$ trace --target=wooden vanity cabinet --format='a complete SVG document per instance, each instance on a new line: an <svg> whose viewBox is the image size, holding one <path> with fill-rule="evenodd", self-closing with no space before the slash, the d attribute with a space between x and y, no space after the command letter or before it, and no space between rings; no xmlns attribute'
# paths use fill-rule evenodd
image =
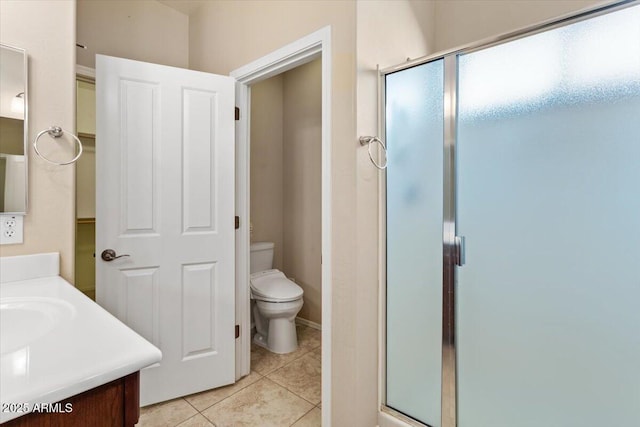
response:
<svg viewBox="0 0 640 427"><path fill-rule="evenodd" d="M66 403L72 403L72 411L67 413L30 413L2 424L2 427L134 427L138 421L140 412L139 397L139 371L129 375L61 401L61 407L64 408Z"/></svg>

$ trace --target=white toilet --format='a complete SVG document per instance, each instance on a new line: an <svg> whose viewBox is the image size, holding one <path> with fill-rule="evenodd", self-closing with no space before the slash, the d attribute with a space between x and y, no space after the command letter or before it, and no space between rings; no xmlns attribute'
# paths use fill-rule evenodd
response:
<svg viewBox="0 0 640 427"><path fill-rule="evenodd" d="M256 333L253 339L255 343L273 352L282 354L291 352L297 349L297 336L295 322L296 315L303 306L303 289L295 283L290 280L280 271L272 268L274 248L274 242L258 242L250 245L250 273L252 308L253 319L256 327Z"/></svg>

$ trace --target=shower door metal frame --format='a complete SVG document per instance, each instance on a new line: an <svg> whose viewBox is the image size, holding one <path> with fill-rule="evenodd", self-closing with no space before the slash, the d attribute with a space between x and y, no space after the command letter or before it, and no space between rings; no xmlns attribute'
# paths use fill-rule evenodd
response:
<svg viewBox="0 0 640 427"><path fill-rule="evenodd" d="M379 84L378 108L379 114L379 135L386 135L386 91L385 80L387 75L438 60L444 60L444 124L443 147L443 262L442 300L442 366L441 389L441 427L457 427L457 387L455 302L457 281L456 270L459 260L459 248L456 244L456 135L457 128L458 62L459 56L533 35L634 6L640 5L640 0L618 0L607 4L589 8L518 30L413 60L380 70L378 74ZM428 426L386 405L386 290L387 284L386 269L386 171L380 180L380 228L381 234L380 267L380 340L381 344L380 357L380 411L400 420L405 425Z"/></svg>

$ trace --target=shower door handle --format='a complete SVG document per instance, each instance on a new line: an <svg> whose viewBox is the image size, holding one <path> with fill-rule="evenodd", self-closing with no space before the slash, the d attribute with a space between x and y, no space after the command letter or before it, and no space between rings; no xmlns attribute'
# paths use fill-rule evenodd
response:
<svg viewBox="0 0 640 427"><path fill-rule="evenodd" d="M454 241L454 261L457 266L463 266L465 263L465 236L455 236Z"/></svg>

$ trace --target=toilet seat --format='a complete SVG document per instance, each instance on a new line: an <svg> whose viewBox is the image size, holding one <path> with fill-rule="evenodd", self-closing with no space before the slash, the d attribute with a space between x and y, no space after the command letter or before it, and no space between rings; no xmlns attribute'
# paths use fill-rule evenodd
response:
<svg viewBox="0 0 640 427"><path fill-rule="evenodd" d="M272 269L252 274L250 275L251 291L252 297L257 300L268 302L287 302L294 301L301 298L303 294L303 289L295 283L287 278L282 272L276 269Z"/></svg>

